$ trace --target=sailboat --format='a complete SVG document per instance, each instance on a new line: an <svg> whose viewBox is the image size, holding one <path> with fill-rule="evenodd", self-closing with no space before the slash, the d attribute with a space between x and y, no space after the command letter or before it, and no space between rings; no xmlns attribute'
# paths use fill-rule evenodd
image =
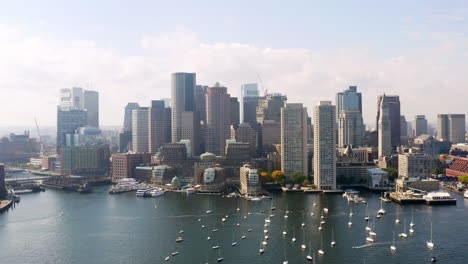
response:
<svg viewBox="0 0 468 264"><path fill-rule="evenodd" d="M333 248L336 244L336 243L334 239L334 229L332 229L332 238L331 245Z"/></svg>
<svg viewBox="0 0 468 264"><path fill-rule="evenodd" d="M311 253L311 243L309 240L309 253L306 257L306 258L308 261L312 261L313 259Z"/></svg>
<svg viewBox="0 0 468 264"><path fill-rule="evenodd" d="M368 221L369 221L370 218L368 212L368 204L366 204L366 213L365 220Z"/></svg>
<svg viewBox="0 0 468 264"><path fill-rule="evenodd" d="M318 251L319 256L320 255L324 255L325 253L323 249L323 239L321 235L321 247Z"/></svg>
<svg viewBox="0 0 468 264"><path fill-rule="evenodd" d="M390 246L391 251L394 252L395 252L397 248L396 249L395 242L395 233L393 230L393 242L392 246Z"/></svg>
<svg viewBox="0 0 468 264"><path fill-rule="evenodd" d="M233 231L232 237L232 241L233 241L231 245L234 246L238 245L237 244L236 240L235 242L234 239L234 233Z"/></svg>
<svg viewBox="0 0 468 264"><path fill-rule="evenodd" d="M295 227L293 230L293 236L291 240L292 242L296 242L297 238L296 240L295 233Z"/></svg>
<svg viewBox="0 0 468 264"><path fill-rule="evenodd" d="M269 209L273 210L276 210L276 207L273 206L273 198L271 201L271 208Z"/></svg>
<svg viewBox="0 0 468 264"><path fill-rule="evenodd" d="M353 224L351 219L352 217L350 213L350 215L348 225L348 227L352 227Z"/></svg>
<svg viewBox="0 0 468 264"><path fill-rule="evenodd" d="M302 242L301 249L304 250L307 248L307 247L305 243L305 235L304 231L302 231L303 239L303 244Z"/></svg>
<svg viewBox="0 0 468 264"><path fill-rule="evenodd" d="M283 264L288 264L288 260L286 258L285 242L284 241L283 245L284 259Z"/></svg>
<svg viewBox="0 0 468 264"><path fill-rule="evenodd" d="M262 237L261 235L260 245L259 254L263 254L265 250L264 250L262 241Z"/></svg>
<svg viewBox="0 0 468 264"><path fill-rule="evenodd" d="M399 234L399 236L403 238L407 238L408 236L406 232L406 218L404 221L404 232Z"/></svg>
<svg viewBox="0 0 468 264"><path fill-rule="evenodd" d="M221 249L218 251L218 255L217 262L220 262L224 260L223 256L222 258L221 255Z"/></svg>
<svg viewBox="0 0 468 264"><path fill-rule="evenodd" d="M395 220L395 222L396 224L400 224L399 215L399 207L397 204L397 216Z"/></svg>
<svg viewBox="0 0 468 264"><path fill-rule="evenodd" d="M412 210L412 218L410 223L410 227L414 227L415 226L413 216L414 216L413 212L413 208Z"/></svg>
<svg viewBox="0 0 468 264"><path fill-rule="evenodd" d="M432 221L431 223L431 238L430 240L426 242L428 248L432 249L436 246L435 245L432 238L433 233L432 228Z"/></svg>
<svg viewBox="0 0 468 264"><path fill-rule="evenodd" d="M350 208L350 214L349 214L351 218L353 215L354 215L352 211L352 208Z"/></svg>
<svg viewBox="0 0 468 264"><path fill-rule="evenodd" d="M377 214L380 215L382 215L386 213L386 212L383 208L383 199L381 199L381 208L379 209Z"/></svg>
<svg viewBox="0 0 468 264"><path fill-rule="evenodd" d="M282 233L285 237L287 235L286 226L286 220L284 223L284 229Z"/></svg>
<svg viewBox="0 0 468 264"><path fill-rule="evenodd" d="M372 225L372 226L369 232L369 235L375 237L376 235L376 233L374 229L375 229L375 223L373 218Z"/></svg>
<svg viewBox="0 0 468 264"><path fill-rule="evenodd" d="M212 210L208 209L206 212L206 214L211 214L212 212ZM210 206L210 196L208 196L208 203Z"/></svg>
<svg viewBox="0 0 468 264"><path fill-rule="evenodd" d="M303 217L302 215L303 220L302 218L303 222L301 223L301 227L304 228L305 226L305 221L304 223L305 215L304 217L305 213L305 209L303 212Z"/></svg>

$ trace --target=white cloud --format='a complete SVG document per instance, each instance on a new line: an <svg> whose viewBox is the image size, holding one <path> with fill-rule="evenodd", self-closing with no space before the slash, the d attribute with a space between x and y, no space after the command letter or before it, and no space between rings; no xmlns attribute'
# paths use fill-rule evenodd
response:
<svg viewBox="0 0 468 264"><path fill-rule="evenodd" d="M288 94L289 102L303 102L309 109L309 116L319 100L334 100L334 94L350 85L357 85L364 97L364 115L368 124L374 125L377 94L400 94L402 103L402 111L410 121L413 115L425 114L433 121L437 113L452 112L466 113L465 101L468 94L465 77L466 62L448 59L449 57L466 56L465 39L458 37L455 41L445 38L434 46L421 45L421 50L402 50L398 56L390 57L374 54L372 47L356 46L318 52L306 49L275 49L240 43L205 43L189 30L181 28L171 33L154 36L143 36L140 41L143 55L134 56L124 55L118 51L101 47L91 40L66 41L26 36L20 30L0 25L0 121L0 126L19 125L33 125L35 115L41 124L54 125L56 121L56 109L59 88L75 86L90 87L101 92L101 124L121 125L123 116L123 107L130 101L136 101L143 105L148 105L150 100L170 96L170 73L177 71L196 72L198 83L210 85L218 81L228 87L231 95L238 96L240 84L257 80L257 73L261 76L266 90Z"/></svg>

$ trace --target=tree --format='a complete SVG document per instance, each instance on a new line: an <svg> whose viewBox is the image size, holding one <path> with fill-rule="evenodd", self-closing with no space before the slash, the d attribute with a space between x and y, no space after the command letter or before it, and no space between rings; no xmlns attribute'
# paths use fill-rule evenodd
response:
<svg viewBox="0 0 468 264"><path fill-rule="evenodd" d="M389 175L389 179L393 180L397 178L398 178L398 171L395 169L390 167L388 168L383 168L383 170L387 172Z"/></svg>
<svg viewBox="0 0 468 264"><path fill-rule="evenodd" d="M285 176L283 172L278 170L274 171L271 175L271 176L274 182L280 184L280 185L284 185L285 183Z"/></svg>
<svg viewBox="0 0 468 264"><path fill-rule="evenodd" d="M435 168L432 172L433 175L437 175L436 176L440 174L444 174L445 176L445 169L441 168Z"/></svg>
<svg viewBox="0 0 468 264"><path fill-rule="evenodd" d="M309 186L310 185L310 181L307 179L305 179L302 184L304 186Z"/></svg>
<svg viewBox="0 0 468 264"><path fill-rule="evenodd" d="M461 176L457 179L464 184L468 184L468 175L463 175L465 176Z"/></svg>
<svg viewBox="0 0 468 264"><path fill-rule="evenodd" d="M265 172L261 172L260 175L261 182L264 183L272 182L273 180L273 179L269 173Z"/></svg>
<svg viewBox="0 0 468 264"><path fill-rule="evenodd" d="M305 176L299 173L292 173L290 177L291 182L295 184L299 184L303 183L306 178Z"/></svg>

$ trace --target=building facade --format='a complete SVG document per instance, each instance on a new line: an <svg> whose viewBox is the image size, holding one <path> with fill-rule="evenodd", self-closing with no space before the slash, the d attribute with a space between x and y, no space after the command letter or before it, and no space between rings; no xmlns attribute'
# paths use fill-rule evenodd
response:
<svg viewBox="0 0 468 264"><path fill-rule="evenodd" d="M58 106L57 113L57 137L56 146L57 150L66 145L66 134L74 134L76 130L80 127L85 127L87 124L87 119L88 115L86 110L74 109L64 109Z"/></svg>
<svg viewBox="0 0 468 264"><path fill-rule="evenodd" d="M109 170L110 166L110 153L108 145L88 145L84 146L76 146L64 147L60 149L61 174L64 175L80 174L83 175L100 175L107 174Z"/></svg>
<svg viewBox="0 0 468 264"><path fill-rule="evenodd" d="M412 135L413 137L417 137L423 134L427 134L427 120L425 117L425 115L416 115L413 121L412 130Z"/></svg>
<svg viewBox="0 0 468 264"><path fill-rule="evenodd" d="M207 152L210 152L220 156L224 155L226 143L226 139L230 139L230 124L231 118L230 109L230 96L227 92L227 87L222 87L218 82L214 86L207 89L206 104L206 116L207 114L205 132L205 148Z"/></svg>
<svg viewBox="0 0 468 264"><path fill-rule="evenodd" d="M114 153L112 156L112 181L117 182L124 178L135 178L135 171L136 167L141 165L151 163L151 153Z"/></svg>
<svg viewBox="0 0 468 264"><path fill-rule="evenodd" d="M401 116L400 111L400 103L399 96L395 95L384 95L378 97L377 108L378 109L377 116L377 130L379 130L379 122L382 109L382 101L385 106L386 111L388 111L388 117L391 124L390 136L391 138L391 146L394 148L400 145L401 134L400 121Z"/></svg>
<svg viewBox="0 0 468 264"><path fill-rule="evenodd" d="M349 86L349 89L342 92L337 93L336 96L336 100L337 114L340 115L342 110L355 111L360 111L358 112L362 114L362 96L360 92L357 92L357 86Z"/></svg>
<svg viewBox="0 0 468 264"><path fill-rule="evenodd" d="M431 176L432 172L436 167L436 158L431 155L427 155L419 153L408 153L404 154L398 154L398 173L400 177L411 178L423 178Z"/></svg>
<svg viewBox="0 0 468 264"><path fill-rule="evenodd" d="M241 123L249 123L254 128L256 124L256 109L258 101L259 93L258 87L257 83L252 83L246 84L241 85L240 111Z"/></svg>
<svg viewBox="0 0 468 264"><path fill-rule="evenodd" d="M171 109L165 107L165 104L163 100L154 100L151 102L151 106L148 111L149 117L148 116L149 124L148 126L149 130L148 141L149 147L149 153L156 153L163 144L171 142Z"/></svg>
<svg viewBox="0 0 468 264"><path fill-rule="evenodd" d="M384 156L388 156L392 154L392 121L390 113L390 104L387 104L386 97L385 95L382 97L379 96L379 102L380 102L378 110L378 114L379 118L378 123L378 154L379 158ZM399 114L398 125L400 122L400 116ZM400 137L399 132L397 137ZM399 138L398 142L401 139Z"/></svg>
<svg viewBox="0 0 468 264"><path fill-rule="evenodd" d="M240 168L240 187L241 193L251 196L257 195L261 193L261 189L260 176L258 170L253 168L250 164L246 164Z"/></svg>
<svg viewBox="0 0 468 264"><path fill-rule="evenodd" d="M142 153L149 152L149 119L150 109L147 107L141 107L138 109L132 111L132 148L133 152L138 152Z"/></svg>
<svg viewBox="0 0 468 264"><path fill-rule="evenodd" d="M196 78L196 73L186 73L180 72L178 73L173 73L171 77L172 80L171 85L171 110L172 120L171 127L172 125L171 133L172 137L172 142L178 142L182 139L183 131L183 123L182 112L196 112L195 94ZM187 127L194 127L194 125L190 125ZM190 132L194 134L198 132Z"/></svg>
<svg viewBox="0 0 468 264"><path fill-rule="evenodd" d="M364 130L365 130L363 122L362 113L356 110L343 110L339 113L338 126L338 147L344 147L350 145L354 147L363 146L364 142Z"/></svg>

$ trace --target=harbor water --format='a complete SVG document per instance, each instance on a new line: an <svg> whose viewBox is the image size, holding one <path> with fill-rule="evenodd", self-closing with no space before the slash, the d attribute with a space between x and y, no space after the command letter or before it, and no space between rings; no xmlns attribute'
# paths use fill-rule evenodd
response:
<svg viewBox="0 0 468 264"><path fill-rule="evenodd" d="M339 194L321 194L285 193L273 195L273 200L251 201L235 198L224 198L220 196L177 193L168 193L156 198L137 198L134 192L115 195L108 195L109 185L93 188L93 193L85 194L49 189L45 192L34 193L22 195L21 202L12 210L0 216L0 263L215 263L219 257L225 258L223 263L281 263L286 259L291 263L307 263L306 257L310 252L315 255L317 263L430 263L432 255L438 257L438 263L466 264L468 243L467 221L468 217L468 199L464 200L462 195L452 194L458 199L457 206L398 205L394 203L384 203L383 207L387 212L380 220L375 217L380 207L379 194L364 192L359 194L368 200L369 217L374 218L376 235L374 244L366 244L366 204L351 204ZM415 234L405 239L398 237L405 227L408 234L413 212ZM259 255L259 249L266 228L269 238L264 255ZM427 248L426 241L430 239L431 220L433 224L434 249ZM324 214L323 230L319 231L320 217L324 207L330 208L328 214ZM275 206L269 227L264 227L265 219L270 213L271 206ZM394 254L390 250L393 231L397 250ZM353 212L352 227L348 227L350 208ZM316 251L322 247L326 255L318 256ZM337 245L331 248L332 232ZM178 236L184 238L183 242L175 243ZM395 224L398 206L399 224ZM307 250L301 250L301 244L307 245ZM298 239L295 243L291 241L293 235ZM290 211L287 218L284 217L286 210ZM172 252L178 252L177 256L171 256ZM212 210L211 214L206 214L206 210ZM169 261L163 260L171 255ZM211 249L217 245L220 249Z"/></svg>

